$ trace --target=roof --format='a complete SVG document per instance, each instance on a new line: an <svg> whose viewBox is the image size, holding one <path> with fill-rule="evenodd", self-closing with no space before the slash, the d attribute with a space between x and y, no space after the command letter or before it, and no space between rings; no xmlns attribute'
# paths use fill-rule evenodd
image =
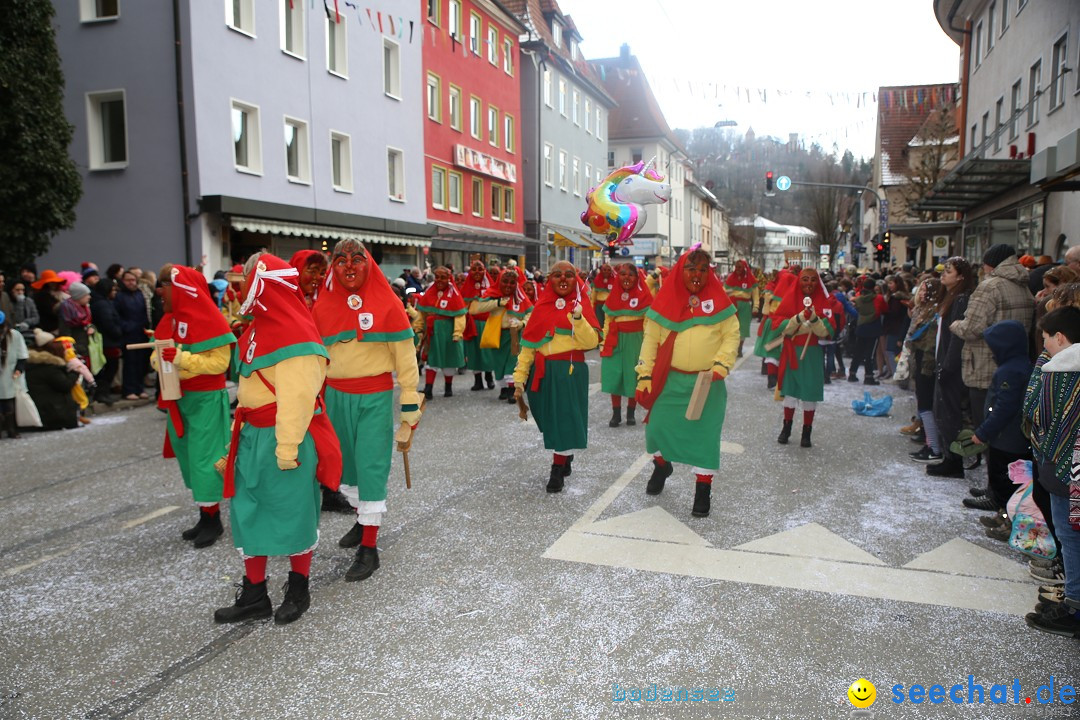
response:
<svg viewBox="0 0 1080 720"><path fill-rule="evenodd" d="M884 186L902 185L907 182L906 174L909 168L908 147L927 121L933 111L954 103L957 95L957 87L955 83L882 87L878 91L878 144L877 153L880 163L880 183Z"/></svg>
<svg viewBox="0 0 1080 720"><path fill-rule="evenodd" d="M605 87L618 104L608 115L608 139L613 141L649 138L665 138L679 151L687 155L686 150L670 128L657 102L646 77L636 56L630 54L628 46L624 45L620 57L600 59L590 61L599 72Z"/></svg>
<svg viewBox="0 0 1080 720"><path fill-rule="evenodd" d="M1029 183L1031 159L985 159L970 155L952 169L945 177L938 181L927 196L914 205L916 211L968 211L1019 185Z"/></svg>
<svg viewBox="0 0 1080 720"><path fill-rule="evenodd" d="M743 217L732 219L732 225L745 227L752 225L757 229L768 231L788 233L789 227L779 224L759 215L751 217Z"/></svg>
<svg viewBox="0 0 1080 720"><path fill-rule="evenodd" d="M817 232L804 226L785 226L789 234L800 235L806 235L817 236Z"/></svg>

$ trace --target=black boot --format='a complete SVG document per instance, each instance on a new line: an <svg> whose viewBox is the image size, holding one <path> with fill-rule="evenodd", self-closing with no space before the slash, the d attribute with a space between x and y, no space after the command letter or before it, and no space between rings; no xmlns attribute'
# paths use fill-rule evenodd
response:
<svg viewBox="0 0 1080 720"><path fill-rule="evenodd" d="M767 364L764 359L761 361L761 365L760 374L762 375L766 375L767 373Z"/></svg>
<svg viewBox="0 0 1080 720"><path fill-rule="evenodd" d="M964 472L963 462L960 456L946 450L943 461L939 463L927 465L926 470L927 475L937 477L942 477L962 479L965 477Z"/></svg>
<svg viewBox="0 0 1080 720"><path fill-rule="evenodd" d="M483 377L482 373L474 373L474 385L472 386L471 391L479 391L484 389Z"/></svg>
<svg viewBox="0 0 1080 720"><path fill-rule="evenodd" d="M286 624L296 621L310 606L309 577L290 570L287 582L283 585L284 595L282 602L274 615L275 624Z"/></svg>
<svg viewBox="0 0 1080 720"><path fill-rule="evenodd" d="M352 548L357 546L361 543L363 527L358 523L354 522L348 532L338 540L339 547L346 548Z"/></svg>
<svg viewBox="0 0 1080 720"><path fill-rule="evenodd" d="M423 393L425 398L429 400L433 398L433 383L426 383L425 388Z"/></svg>
<svg viewBox="0 0 1080 720"><path fill-rule="evenodd" d="M864 385L875 386L880 385L880 382L874 378L872 372L867 371L865 375L863 383Z"/></svg>
<svg viewBox="0 0 1080 720"><path fill-rule="evenodd" d="M487 389L494 389L495 385L495 381L492 372L484 372L484 378L486 383Z"/></svg>
<svg viewBox="0 0 1080 720"><path fill-rule="evenodd" d="M564 486L565 470L565 466L552 463L549 480L546 486L547 493L554 493L561 492Z"/></svg>
<svg viewBox="0 0 1080 720"><path fill-rule="evenodd" d="M452 383L452 379L449 377L447 377L444 383L444 397L453 397Z"/></svg>
<svg viewBox="0 0 1080 720"><path fill-rule="evenodd" d="M507 396L506 400L508 404L512 405L516 405L516 400L514 396L515 388L512 386L507 388Z"/></svg>
<svg viewBox="0 0 1080 720"><path fill-rule="evenodd" d="M377 548L364 546L360 546L357 551L354 561L346 573L345 578L346 582L351 582L364 580L370 577L380 566L379 558Z"/></svg>
<svg viewBox="0 0 1080 720"><path fill-rule="evenodd" d="M20 439L21 435L18 431L16 416L15 412L10 412L3 415L4 424L3 425L10 439Z"/></svg>
<svg viewBox="0 0 1080 720"><path fill-rule="evenodd" d="M768 375L767 388L769 389L773 389L776 387L778 380L778 375L774 373Z"/></svg>
<svg viewBox="0 0 1080 720"><path fill-rule="evenodd" d="M802 430L802 435L799 447L808 448L812 447L811 439L812 425L803 425Z"/></svg>
<svg viewBox="0 0 1080 720"><path fill-rule="evenodd" d="M566 455L566 461L563 473L564 477L569 477L572 473L572 463L574 459L574 454Z"/></svg>
<svg viewBox="0 0 1080 720"><path fill-rule="evenodd" d="M505 401L509 395L512 399L512 394L507 386L500 389L500 393L498 399L500 401Z"/></svg>
<svg viewBox="0 0 1080 720"><path fill-rule="evenodd" d="M355 513L355 509L350 505L347 498L339 491L331 490L325 486L321 486L322 498L321 507L321 511L328 512L334 512L346 514L351 514Z"/></svg>
<svg viewBox="0 0 1080 720"><path fill-rule="evenodd" d="M626 426L632 426L636 425L636 421L635 414L636 406L628 406L627 410L626 419Z"/></svg>
<svg viewBox="0 0 1080 720"><path fill-rule="evenodd" d="M233 605L217 609L214 614L214 620L218 623L232 623L250 619L259 619L271 617L272 611L272 606L267 593L267 580L253 585L245 575L236 595L236 599Z"/></svg>
<svg viewBox="0 0 1080 720"><path fill-rule="evenodd" d="M793 422L792 420L784 420L783 423L782 429L777 439L778 444L787 444L791 435Z"/></svg>
<svg viewBox="0 0 1080 720"><path fill-rule="evenodd" d="M646 487L646 493L650 495L658 495L663 491L666 479L673 473L673 464L665 460L662 464L654 457L653 459L654 469L650 477Z"/></svg>
<svg viewBox="0 0 1080 720"><path fill-rule="evenodd" d="M708 516L710 512L711 488L711 483L701 482L696 482L695 496L691 514L695 517L704 517Z"/></svg>
<svg viewBox="0 0 1080 720"><path fill-rule="evenodd" d="M212 546L223 533L223 527L221 519L220 510L212 515L205 512L202 513L204 517L201 520L202 527L193 539L193 546L199 549Z"/></svg>
<svg viewBox="0 0 1080 720"><path fill-rule="evenodd" d="M621 425L621 407L613 407L613 412L611 420L609 422L609 427L617 427Z"/></svg>
<svg viewBox="0 0 1080 720"><path fill-rule="evenodd" d="M186 541L191 541L198 535L203 526L205 514L200 508L199 518L195 525L190 528L183 531L182 534L182 539Z"/></svg>

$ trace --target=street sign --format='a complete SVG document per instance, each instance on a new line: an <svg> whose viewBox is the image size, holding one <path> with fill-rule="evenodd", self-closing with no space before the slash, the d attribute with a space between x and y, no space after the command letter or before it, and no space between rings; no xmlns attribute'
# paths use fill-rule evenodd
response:
<svg viewBox="0 0 1080 720"><path fill-rule="evenodd" d="M819 252L823 255L828 255L830 251L830 245L826 244L821 244Z"/></svg>
<svg viewBox="0 0 1080 720"><path fill-rule="evenodd" d="M933 237L933 255L936 257L940 257L946 255L948 251L949 237L944 235L939 235Z"/></svg>
<svg viewBox="0 0 1080 720"><path fill-rule="evenodd" d="M628 247L622 247L618 250L620 255L625 257L630 255L630 248Z"/></svg>
<svg viewBox="0 0 1080 720"><path fill-rule="evenodd" d="M775 183L776 188L781 191L786 191L790 188L792 183L790 178L787 176L780 176Z"/></svg>

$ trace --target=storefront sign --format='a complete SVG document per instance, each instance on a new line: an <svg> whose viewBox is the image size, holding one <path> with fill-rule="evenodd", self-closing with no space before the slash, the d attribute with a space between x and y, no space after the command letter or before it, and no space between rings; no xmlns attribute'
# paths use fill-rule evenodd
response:
<svg viewBox="0 0 1080 720"><path fill-rule="evenodd" d="M517 183L516 165L498 159L458 143L455 147L455 161L456 165L511 183Z"/></svg>

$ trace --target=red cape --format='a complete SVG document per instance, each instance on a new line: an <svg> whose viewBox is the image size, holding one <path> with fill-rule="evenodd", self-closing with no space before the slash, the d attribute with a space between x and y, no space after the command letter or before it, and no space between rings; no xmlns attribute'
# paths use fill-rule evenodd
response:
<svg viewBox="0 0 1080 720"><path fill-rule="evenodd" d="M520 317L530 312L534 305L525 292L523 286L524 282L521 277L523 273L519 272L513 273L518 276L519 282L512 303L506 306L507 310ZM486 299L496 299L505 297L502 292L501 287L501 281L503 273L513 272L513 269L508 269L501 272L499 281L487 289L484 295Z"/></svg>
<svg viewBox="0 0 1080 720"><path fill-rule="evenodd" d="M724 281L724 285L730 287L748 289L752 287L758 281L750 270L749 264L744 260L737 260L733 271L728 275Z"/></svg>
<svg viewBox="0 0 1080 720"><path fill-rule="evenodd" d="M604 308L606 314L617 315L643 315L653 302L653 296L647 286L645 273L639 268L637 272L637 281L634 287L629 291L624 291L621 285L617 285L612 291L605 303Z"/></svg>
<svg viewBox="0 0 1080 720"><path fill-rule="evenodd" d="M687 288L681 277L687 258L692 250L688 250L679 259L671 271L671 280L664 283L652 303L648 316L670 330L681 331L691 324L713 324L722 320L734 312L734 308L719 279L713 272L709 273L705 286L693 296ZM693 303L693 297L697 299L697 303Z"/></svg>
<svg viewBox="0 0 1080 720"><path fill-rule="evenodd" d="M328 346L338 342L353 339L363 342L390 342L413 337L411 324L400 299L393 291L384 275L370 253L365 249L368 267L367 277L362 285L353 293L335 283L332 269L327 271L327 275L312 311L312 316L322 342Z"/></svg>
<svg viewBox="0 0 1080 720"><path fill-rule="evenodd" d="M547 283L536 304L522 334L522 343L535 349L547 343L557 334L572 335L572 322L568 316L576 307L581 306L583 316L592 327L599 331L601 327L588 296L588 289L578 275L576 292L572 292L567 298L559 298L555 293L551 282ZM566 301L564 307L558 308L555 303L561 299Z"/></svg>
<svg viewBox="0 0 1080 720"><path fill-rule="evenodd" d="M197 353L235 342L235 338L225 318L210 296L209 288L204 276L199 272L189 267L174 265L170 281L172 285L172 312L164 317L172 317L172 323L160 322L154 337L161 339L171 339L182 344L190 352Z"/></svg>

